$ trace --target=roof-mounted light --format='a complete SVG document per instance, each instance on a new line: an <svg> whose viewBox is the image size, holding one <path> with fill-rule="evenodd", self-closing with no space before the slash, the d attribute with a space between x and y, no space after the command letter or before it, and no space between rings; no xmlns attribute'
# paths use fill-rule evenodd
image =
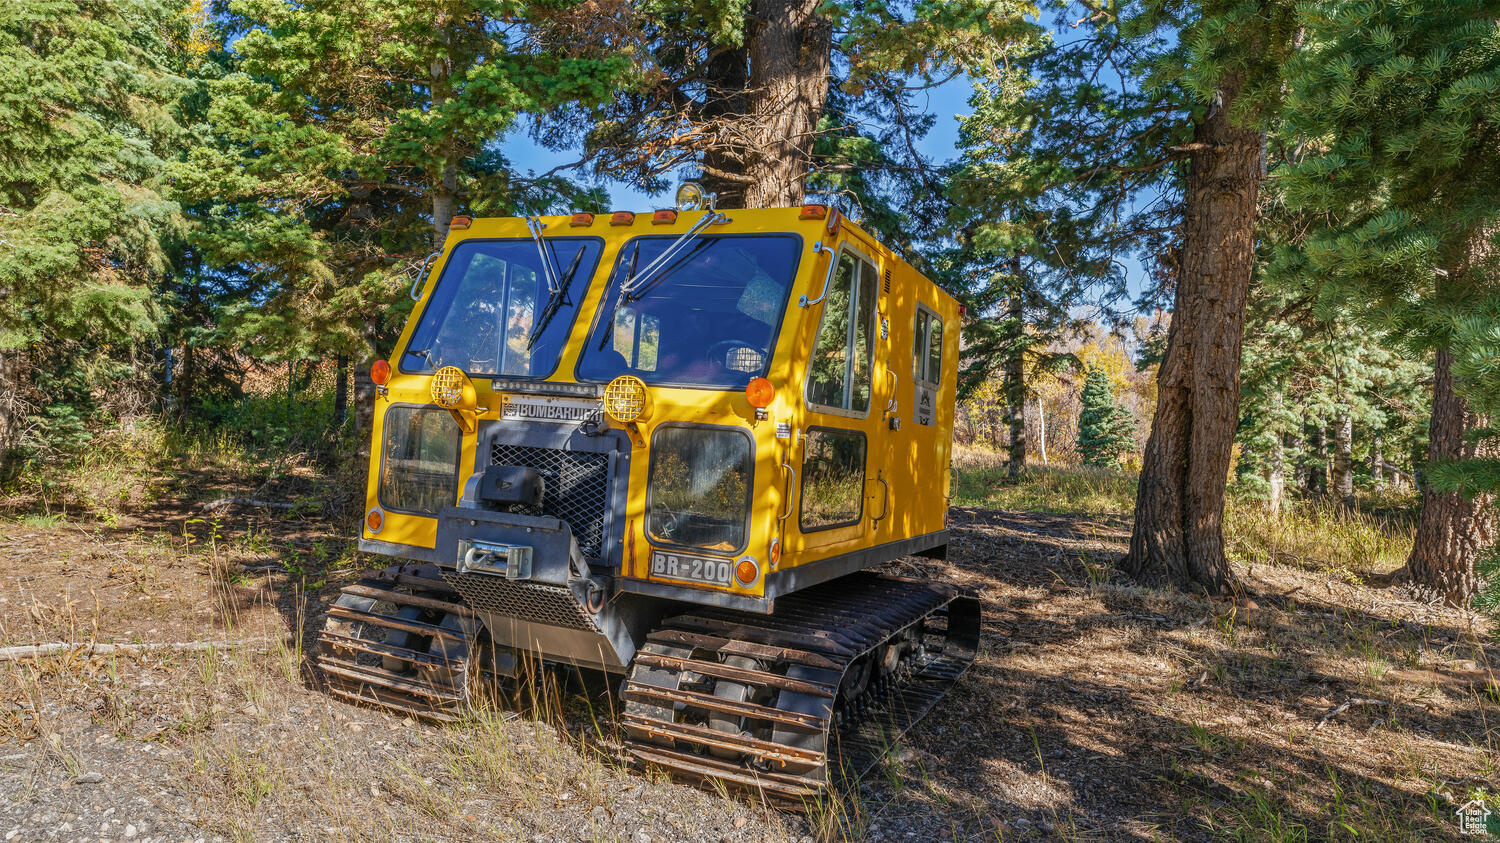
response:
<svg viewBox="0 0 1500 843"><path fill-rule="evenodd" d="M468 229L472 223L472 218L467 216L456 216L451 219L449 225L449 230L461 230Z"/></svg>
<svg viewBox="0 0 1500 843"><path fill-rule="evenodd" d="M612 214L610 222L611 226L628 226L634 224L635 214L627 211L617 211Z"/></svg>
<svg viewBox="0 0 1500 843"><path fill-rule="evenodd" d="M581 213L573 214L569 223L571 227L586 227L592 225L594 221L594 213Z"/></svg>

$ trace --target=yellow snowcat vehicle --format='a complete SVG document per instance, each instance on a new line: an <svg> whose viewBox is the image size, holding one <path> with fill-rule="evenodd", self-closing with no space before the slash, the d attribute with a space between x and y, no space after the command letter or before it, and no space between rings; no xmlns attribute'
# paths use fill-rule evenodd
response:
<svg viewBox="0 0 1500 843"><path fill-rule="evenodd" d="M530 218L456 219L426 283L420 275L412 292L418 302L391 358L371 369L378 393L361 549L406 560L343 589L328 613L316 657L332 694L425 718L454 719L485 685L513 675L526 657L619 676L627 749L643 763L792 801L822 793L834 773L863 772L946 692L973 660L980 635L978 602L945 586L863 570L903 556L945 554L960 307L954 299L827 205L722 212L688 203L689 210Z"/></svg>

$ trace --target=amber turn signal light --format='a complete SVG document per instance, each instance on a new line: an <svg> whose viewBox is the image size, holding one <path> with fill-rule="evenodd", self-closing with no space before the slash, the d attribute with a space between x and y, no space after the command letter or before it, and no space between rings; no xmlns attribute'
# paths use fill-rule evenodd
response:
<svg viewBox="0 0 1500 843"><path fill-rule="evenodd" d="M472 218L465 216L457 216L452 218L449 224L449 229L454 229L461 230L469 228L472 222Z"/></svg>
<svg viewBox="0 0 1500 843"><path fill-rule="evenodd" d="M621 211L612 213L610 225L615 226L628 226L633 224L635 215L631 212L625 211Z"/></svg>
<svg viewBox="0 0 1500 843"><path fill-rule="evenodd" d="M800 220L826 219L828 212L828 206L819 204L810 204L802 206L799 216Z"/></svg>
<svg viewBox="0 0 1500 843"><path fill-rule="evenodd" d="M389 381L392 372L390 364L385 359L378 359L371 365L370 374L372 382L379 386L385 386Z"/></svg>
<svg viewBox="0 0 1500 843"><path fill-rule="evenodd" d="M594 218L594 214L590 213L582 212L573 215L570 221L570 227L586 227L592 225Z"/></svg>
<svg viewBox="0 0 1500 843"><path fill-rule="evenodd" d="M656 210L653 214L652 221L653 225L667 225L674 224L677 220L677 211L669 209Z"/></svg>
<svg viewBox="0 0 1500 843"><path fill-rule="evenodd" d="M746 399L752 407L759 409L766 409L775 397L775 388L769 380L763 377L756 377L747 384L745 391Z"/></svg>
<svg viewBox="0 0 1500 843"><path fill-rule="evenodd" d="M383 527L383 512L378 507L370 509L366 517L366 527L371 534L378 534Z"/></svg>
<svg viewBox="0 0 1500 843"><path fill-rule="evenodd" d="M738 562L735 569L736 578L740 585L745 586L749 586L755 583L759 576L760 571L758 566L752 558L746 557Z"/></svg>

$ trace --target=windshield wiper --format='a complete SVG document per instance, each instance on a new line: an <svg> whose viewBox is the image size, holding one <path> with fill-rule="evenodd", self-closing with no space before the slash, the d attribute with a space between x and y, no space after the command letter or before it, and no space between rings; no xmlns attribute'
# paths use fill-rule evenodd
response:
<svg viewBox="0 0 1500 843"><path fill-rule="evenodd" d="M706 214L687 231L676 240L637 276L633 276L623 285L621 291L623 299L631 297L636 289L648 283L659 268L668 266L672 260L704 230L711 225L730 220L727 216L718 212Z"/></svg>
<svg viewBox="0 0 1500 843"><path fill-rule="evenodd" d="M544 241L542 231L544 227L539 217L526 217L526 224L537 247L541 261L543 273L550 294L556 295L560 284L560 273L557 265L555 252L549 255L548 245Z"/></svg>
<svg viewBox="0 0 1500 843"><path fill-rule="evenodd" d="M664 271L657 271L662 267L675 268L674 259L705 229L711 225L730 221L726 214L712 211L706 214L687 231L665 249L662 253L637 275L636 265L640 249L640 239L636 240L628 274L620 284L618 295L597 348L604 349L613 333L613 324L620 307L639 298L638 292L654 281L653 274L664 276Z"/></svg>
<svg viewBox="0 0 1500 843"><path fill-rule="evenodd" d="M586 248L581 246L559 281L558 289L551 294L528 339L527 350L530 351L536 344L550 322L564 303L570 303L569 292L573 279L580 265Z"/></svg>

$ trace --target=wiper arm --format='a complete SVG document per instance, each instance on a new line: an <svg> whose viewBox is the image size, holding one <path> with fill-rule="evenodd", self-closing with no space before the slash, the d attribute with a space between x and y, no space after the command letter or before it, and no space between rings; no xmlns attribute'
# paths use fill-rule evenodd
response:
<svg viewBox="0 0 1500 843"><path fill-rule="evenodd" d="M637 276L632 275L621 287L621 301L626 300L637 288L651 281L653 273L664 267L696 237L705 229L711 225L730 220L725 214L717 212L706 213L703 217L675 241Z"/></svg>
<svg viewBox="0 0 1500 843"><path fill-rule="evenodd" d="M431 349L408 349L404 354L421 357L426 361L429 367L436 368L436 364L431 355Z"/></svg>
<svg viewBox="0 0 1500 843"><path fill-rule="evenodd" d="M558 288L550 297L544 309L540 315L528 339L527 350L530 351L536 344L550 322L563 304L568 302L571 284L583 257L586 248L581 245L574 258L560 280Z"/></svg>
<svg viewBox="0 0 1500 843"><path fill-rule="evenodd" d="M603 325L602 336L597 347L600 351L607 345L613 335L615 321L620 307L625 303L627 291L631 285L636 273L636 266L640 249L640 240L636 239L632 254L627 275L620 285L620 289L615 303L610 312L608 319Z"/></svg>
<svg viewBox="0 0 1500 843"><path fill-rule="evenodd" d="M549 293L555 295L559 288L560 282L559 277L561 273L556 263L555 253L549 255L547 246L544 242L542 231L544 227L539 217L526 217L526 224L537 247L541 261L543 274L546 281Z"/></svg>

